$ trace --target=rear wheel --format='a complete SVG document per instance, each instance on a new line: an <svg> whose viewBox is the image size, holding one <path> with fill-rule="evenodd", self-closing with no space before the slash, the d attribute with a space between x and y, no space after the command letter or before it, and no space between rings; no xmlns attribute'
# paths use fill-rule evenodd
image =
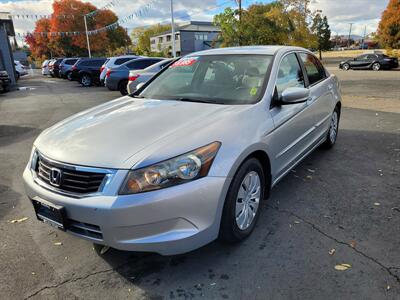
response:
<svg viewBox="0 0 400 300"><path fill-rule="evenodd" d="M328 149L333 147L336 141L338 133L339 125L340 111L338 107L337 105L331 116L331 120L329 129L327 133L326 141L323 144L324 148Z"/></svg>
<svg viewBox="0 0 400 300"><path fill-rule="evenodd" d="M124 96L128 94L127 87L128 81L126 80L124 80L120 82L118 88L119 92L120 90L121 95L123 95Z"/></svg>
<svg viewBox="0 0 400 300"><path fill-rule="evenodd" d="M243 163L237 172L233 179L225 201L220 230L220 239L230 242L238 242L246 238L250 235L254 228L258 218L260 209L259 210L260 203L264 196L265 188L265 175L261 163L255 158L250 158Z"/></svg>
<svg viewBox="0 0 400 300"><path fill-rule="evenodd" d="M6 93L10 91L10 89L9 85L2 86L2 89L0 91L0 93Z"/></svg>
<svg viewBox="0 0 400 300"><path fill-rule="evenodd" d="M372 69L375 71L379 71L381 68L381 67L380 63L377 62L372 65Z"/></svg>
<svg viewBox="0 0 400 300"><path fill-rule="evenodd" d="M92 84L92 79L90 75L88 74L83 74L80 81L82 86L87 87L91 86Z"/></svg>

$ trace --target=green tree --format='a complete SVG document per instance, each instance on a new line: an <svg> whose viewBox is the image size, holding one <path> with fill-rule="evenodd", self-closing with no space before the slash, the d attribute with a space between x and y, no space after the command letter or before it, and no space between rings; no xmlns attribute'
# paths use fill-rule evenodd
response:
<svg viewBox="0 0 400 300"><path fill-rule="evenodd" d="M165 25L158 24L148 27L143 27L135 28L131 34L131 38L135 47L135 53L139 54L140 55L154 55L151 50L150 39L150 37L154 36L163 32L172 30L170 25Z"/></svg>
<svg viewBox="0 0 400 300"><path fill-rule="evenodd" d="M330 32L328 21L326 16L322 17L318 12L313 18L313 22L311 28L312 31L316 37L318 45L319 56L321 60L322 58L322 51L325 50L329 50L330 48L330 44L331 30Z"/></svg>
<svg viewBox="0 0 400 300"><path fill-rule="evenodd" d="M217 41L220 42L222 47L236 46L239 45L239 21L237 17L239 12L230 8L226 8L223 12L214 16L214 24L221 29L221 33Z"/></svg>
<svg viewBox="0 0 400 300"><path fill-rule="evenodd" d="M241 37L241 45L257 45L276 44L295 45L309 48L315 46L315 38L308 25L307 20L309 12L307 8L298 4L305 2L298 0L287 0L283 1L277 1L266 4L253 4L246 9L242 10ZM238 11L228 8L214 17L214 23L221 28L221 32L220 41L222 46L234 46L239 45L238 15Z"/></svg>

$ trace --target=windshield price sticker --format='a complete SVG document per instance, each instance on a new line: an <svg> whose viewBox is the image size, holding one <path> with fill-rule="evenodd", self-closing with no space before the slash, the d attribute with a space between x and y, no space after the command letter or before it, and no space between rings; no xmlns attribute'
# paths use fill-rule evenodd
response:
<svg viewBox="0 0 400 300"><path fill-rule="evenodd" d="M172 67L185 67L193 65L196 61L197 63L197 57L187 57L189 58L184 58L177 61L170 66Z"/></svg>

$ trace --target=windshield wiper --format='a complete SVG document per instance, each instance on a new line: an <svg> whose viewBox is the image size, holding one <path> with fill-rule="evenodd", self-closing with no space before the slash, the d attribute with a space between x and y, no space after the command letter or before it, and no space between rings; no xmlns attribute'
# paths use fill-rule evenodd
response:
<svg viewBox="0 0 400 300"><path fill-rule="evenodd" d="M190 102L207 103L218 103L214 100L204 100L195 98L181 97L179 98L178 98L175 100L186 102Z"/></svg>

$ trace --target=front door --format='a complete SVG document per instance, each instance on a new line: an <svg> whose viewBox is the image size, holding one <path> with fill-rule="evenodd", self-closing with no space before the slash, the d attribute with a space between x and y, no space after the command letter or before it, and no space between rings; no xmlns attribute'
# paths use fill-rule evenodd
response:
<svg viewBox="0 0 400 300"><path fill-rule="evenodd" d="M270 158L274 161L274 170L272 170L273 182L283 176L304 152L309 146L311 142L310 133L313 129L314 121L312 112L309 107L307 102L287 105L281 105L277 104L277 100L281 97L283 91L290 87L306 87L305 79L297 57L295 53L290 53L283 57L280 64L275 86L275 93L270 112L274 122L275 130L269 136L269 143L273 157Z"/></svg>

